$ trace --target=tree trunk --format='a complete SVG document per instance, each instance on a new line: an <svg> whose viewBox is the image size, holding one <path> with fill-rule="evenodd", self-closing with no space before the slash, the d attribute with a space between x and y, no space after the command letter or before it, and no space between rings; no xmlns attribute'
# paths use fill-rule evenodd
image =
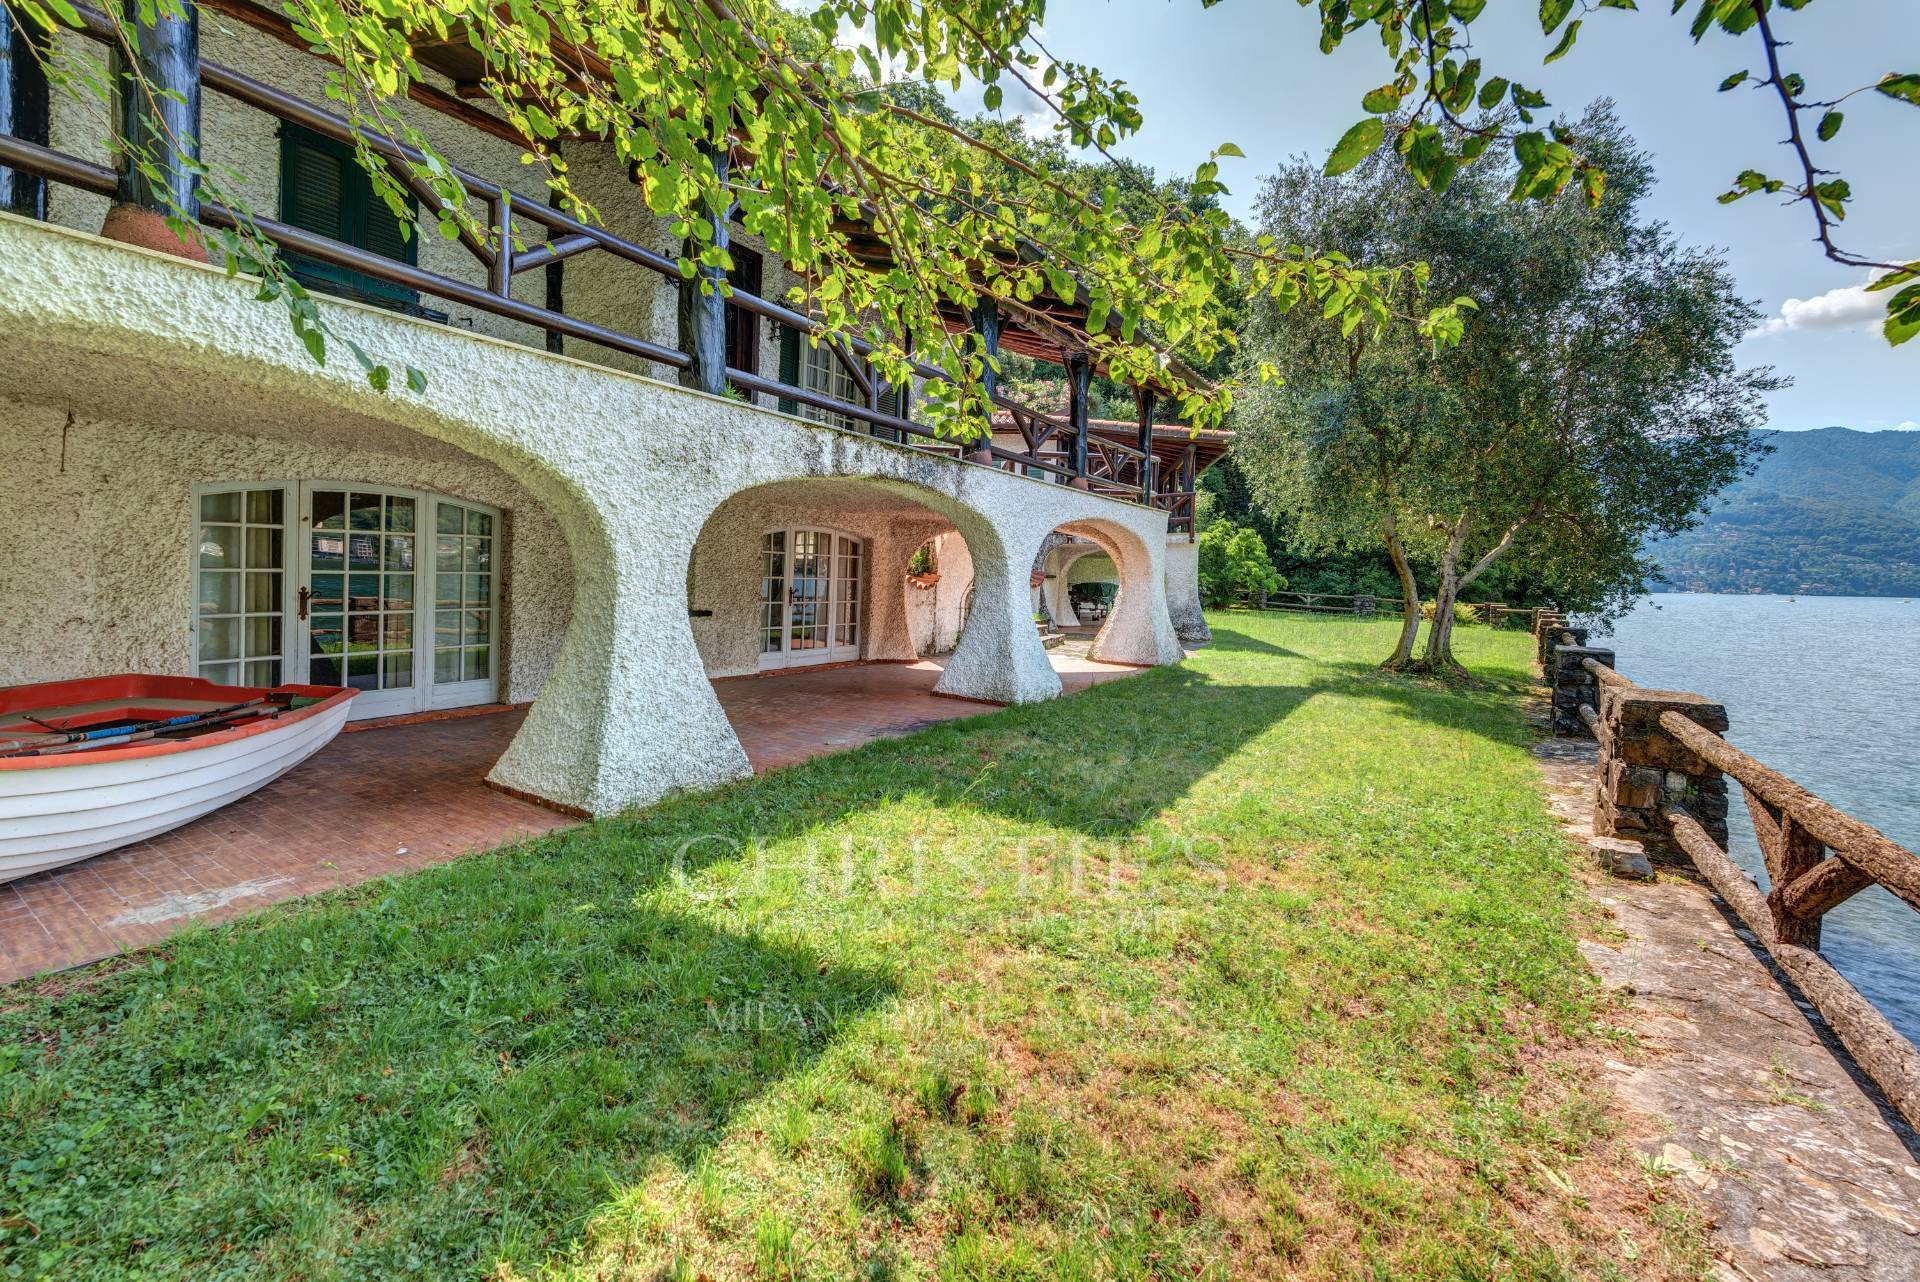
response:
<svg viewBox="0 0 1920 1282"><path fill-rule="evenodd" d="M1410 664L1420 621L1420 602L1415 578L1390 510L1381 516L1383 537L1399 581L1403 603L1403 619L1401 632L1393 655L1381 666L1390 671L1401 670Z"/></svg>
<svg viewBox="0 0 1920 1282"><path fill-rule="evenodd" d="M1451 530L1441 556L1433 622L1429 630L1426 649L1419 666L1421 670L1431 673L1459 673L1464 671L1451 655L1451 635L1454 622L1454 608L1459 593L1464 584L1458 573L1458 562L1468 534L1471 517L1463 515Z"/></svg>
<svg viewBox="0 0 1920 1282"><path fill-rule="evenodd" d="M1519 531L1537 515L1537 508L1508 528L1498 542L1475 562L1464 574L1459 572L1458 565L1470 529L1471 515L1463 515L1450 534L1442 554L1434 627L1430 630L1427 650L1419 666L1426 671L1464 674L1465 670L1452 656L1450 647L1455 605L1461 591L1477 579L1495 560L1512 547Z"/></svg>

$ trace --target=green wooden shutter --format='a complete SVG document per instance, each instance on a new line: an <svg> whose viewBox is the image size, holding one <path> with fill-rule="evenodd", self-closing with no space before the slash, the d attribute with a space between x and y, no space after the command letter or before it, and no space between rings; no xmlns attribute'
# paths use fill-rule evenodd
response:
<svg viewBox="0 0 1920 1282"><path fill-rule="evenodd" d="M900 417L898 388L880 379L879 395L876 399L876 407L879 412L896 417ZM890 441L899 442L903 439L898 429L876 425L870 425L870 434ZM869 379L879 379L879 376L870 363L866 368Z"/></svg>
<svg viewBox="0 0 1920 1282"><path fill-rule="evenodd" d="M800 382L800 331L783 324L780 328L780 344L778 380L788 386L798 387ZM798 402L788 398L779 398L778 403L779 412L791 415L798 414Z"/></svg>
<svg viewBox="0 0 1920 1282"><path fill-rule="evenodd" d="M356 164L356 173L368 186L364 223L360 243L362 247L388 258L411 265L417 263L417 237L406 233L401 220L371 186L371 182ZM409 200L409 209L417 208L417 202Z"/></svg>
<svg viewBox="0 0 1920 1282"><path fill-rule="evenodd" d="M356 161L351 147L291 123L281 124L280 221L397 261L414 264L417 254L417 239L402 234L401 222L373 190L371 179ZM417 292L355 271L288 252L284 256L295 278L315 289L399 309L417 311Z"/></svg>
<svg viewBox="0 0 1920 1282"><path fill-rule="evenodd" d="M345 219L347 199L344 163L339 157L302 143L283 139L280 221L342 241L348 237Z"/></svg>

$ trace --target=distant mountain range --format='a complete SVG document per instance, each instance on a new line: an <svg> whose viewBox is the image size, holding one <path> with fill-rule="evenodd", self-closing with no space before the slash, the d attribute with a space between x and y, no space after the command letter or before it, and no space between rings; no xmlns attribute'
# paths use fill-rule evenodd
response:
<svg viewBox="0 0 1920 1282"><path fill-rule="evenodd" d="M1752 475L1723 491L1706 521L1696 529L1651 547L1673 590L1797 594L1920 596L1920 431L1863 432L1832 426L1817 430L1769 434L1774 450Z"/></svg>

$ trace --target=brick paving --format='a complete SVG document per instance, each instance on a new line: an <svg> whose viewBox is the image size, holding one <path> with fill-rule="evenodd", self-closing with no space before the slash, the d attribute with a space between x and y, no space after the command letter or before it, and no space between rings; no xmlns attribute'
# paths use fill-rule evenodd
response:
<svg viewBox="0 0 1920 1282"><path fill-rule="evenodd" d="M0 886L0 982L87 962L157 942L192 921L217 923L286 899L426 866L568 825L568 817L487 788L481 781L525 717L523 708L482 716L427 721L347 733L290 773L246 798L154 839Z"/></svg>
<svg viewBox="0 0 1920 1282"><path fill-rule="evenodd" d="M902 735L935 723L960 719L991 711L995 705L933 694L932 689L945 665L944 658L908 663L864 665L717 680L715 691L756 772L787 766L826 753L848 749L881 738ZM1068 695L1093 685L1133 675L1145 669L1096 662L1085 657L1086 644L1070 641L1049 655Z"/></svg>
<svg viewBox="0 0 1920 1282"><path fill-rule="evenodd" d="M283 900L448 861L462 854L553 831L575 822L563 815L489 788L482 781L525 717L525 709L506 709L485 715L417 721L347 732L303 765L247 798L153 840L0 886L0 983L79 965L158 942L190 922L219 922ZM757 772L927 726L992 711L992 705L933 695L941 660L869 665L715 682L715 689ZM1068 694L1142 671L1085 659L1085 641L1075 638L1050 656Z"/></svg>

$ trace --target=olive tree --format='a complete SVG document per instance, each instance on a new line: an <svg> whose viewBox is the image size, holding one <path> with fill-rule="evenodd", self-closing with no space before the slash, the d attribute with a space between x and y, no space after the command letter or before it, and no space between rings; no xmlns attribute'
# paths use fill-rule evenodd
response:
<svg viewBox="0 0 1920 1282"><path fill-rule="evenodd" d="M1357 327L1345 336L1271 312L1257 319L1248 359L1289 369L1289 384L1248 399L1238 418L1246 442L1242 462L1263 500L1284 509L1313 537L1349 543L1370 525L1387 544L1408 601L1401 645L1390 661L1432 671L1452 671L1451 624L1458 595L1501 559L1520 561L1549 582L1565 607L1610 613L1644 591L1652 571L1643 543L1694 525L1711 496L1758 461L1763 395L1781 385L1770 371L1738 368L1732 350L1757 317L1715 254L1683 246L1640 212L1652 182L1650 166L1602 103L1574 124L1613 177L1597 206L1573 194L1521 204L1506 200L1515 167L1492 154L1461 170L1444 191L1434 191L1397 163L1375 156L1338 178L1306 164L1289 165L1268 184L1260 212L1267 231L1426 263L1437 293L1470 292L1482 303L1459 346L1441 355L1407 326ZM1411 657L1418 596L1406 544L1418 540L1432 566L1434 621L1419 659Z"/></svg>

